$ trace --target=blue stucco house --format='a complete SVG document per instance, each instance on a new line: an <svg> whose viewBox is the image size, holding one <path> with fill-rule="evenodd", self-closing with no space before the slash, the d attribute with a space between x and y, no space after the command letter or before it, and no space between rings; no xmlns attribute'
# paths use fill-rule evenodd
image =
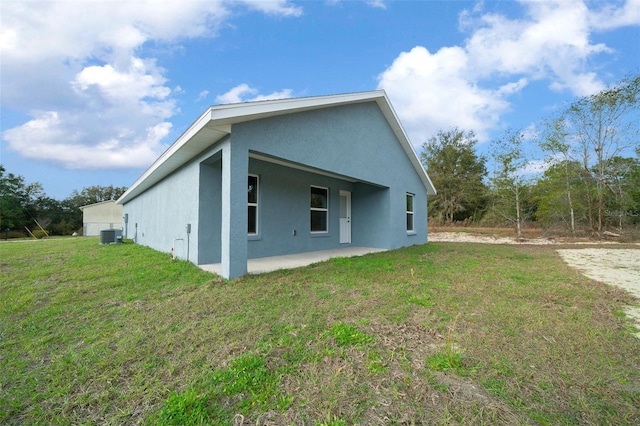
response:
<svg viewBox="0 0 640 426"><path fill-rule="evenodd" d="M435 188L423 168L384 90L358 93L229 104L210 107L170 146L118 200L123 206L125 237L163 252L171 252L198 265L219 263L222 276L230 279L247 274L247 259L311 252L349 246L391 249L427 242L427 194L435 194Z"/></svg>

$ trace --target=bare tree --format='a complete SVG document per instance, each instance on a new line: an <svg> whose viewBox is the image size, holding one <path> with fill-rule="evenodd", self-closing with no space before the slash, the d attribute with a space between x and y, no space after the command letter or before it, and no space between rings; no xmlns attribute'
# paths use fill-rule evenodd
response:
<svg viewBox="0 0 640 426"><path fill-rule="evenodd" d="M523 172L528 162L523 149L523 143L524 135L520 132L508 130L503 138L492 141L492 155L495 161L495 169L491 180L493 192L494 212L505 220L514 224L518 238L522 238L522 227L524 223L532 214L529 203L531 186Z"/></svg>
<svg viewBox="0 0 640 426"><path fill-rule="evenodd" d="M640 105L640 75L630 78L625 78L617 86L593 95L580 98L569 107L565 114L568 124L572 127L581 151L581 162L585 173L591 176L595 184L595 196L594 205L590 209L590 220L592 228L598 235L602 235L606 200L606 192L607 166L613 157L620 156L627 150L638 147L638 105Z"/></svg>
<svg viewBox="0 0 640 426"><path fill-rule="evenodd" d="M561 164L563 173L563 181L570 217L570 227L573 238L576 236L576 228L575 211L573 197L573 183L574 177L570 170L571 162L574 160L571 146L567 139L569 134L566 128L566 123L565 118L561 116L546 123L542 138L539 142L539 145L542 150L550 154L546 161L552 164Z"/></svg>

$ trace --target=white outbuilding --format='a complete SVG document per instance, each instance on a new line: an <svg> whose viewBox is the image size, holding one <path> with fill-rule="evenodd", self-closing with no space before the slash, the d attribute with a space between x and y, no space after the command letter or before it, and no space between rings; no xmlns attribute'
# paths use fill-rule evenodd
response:
<svg viewBox="0 0 640 426"><path fill-rule="evenodd" d="M101 230L116 229L122 229L123 217L123 205L117 204L115 200L110 200L80 207L83 213L83 236L99 236Z"/></svg>

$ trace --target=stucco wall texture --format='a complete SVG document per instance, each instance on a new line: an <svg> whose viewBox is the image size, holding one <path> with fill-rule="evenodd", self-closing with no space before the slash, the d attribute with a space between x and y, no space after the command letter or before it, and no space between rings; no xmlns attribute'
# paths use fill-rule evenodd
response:
<svg viewBox="0 0 640 426"><path fill-rule="evenodd" d="M214 144L188 163L145 192L125 204L124 211L129 217L126 237L161 251L168 252L198 264L223 263L223 276L232 277L246 274L246 259L329 249L339 247L339 198L341 190L351 192L351 245L390 249L427 242L427 199L425 187L376 103L366 102L295 113L234 124L228 137ZM310 231L310 186L320 186L328 189L328 232L319 235ZM258 211L258 234L247 236L247 174L259 176ZM415 232L406 231L406 193L414 194Z"/></svg>

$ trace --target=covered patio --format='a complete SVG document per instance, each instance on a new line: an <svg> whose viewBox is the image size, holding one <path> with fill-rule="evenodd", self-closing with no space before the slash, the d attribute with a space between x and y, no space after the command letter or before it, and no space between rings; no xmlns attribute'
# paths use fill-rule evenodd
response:
<svg viewBox="0 0 640 426"><path fill-rule="evenodd" d="M278 256L274 256L252 259L248 259L247 264L247 269L249 274L259 274L284 269L296 268L328 260L332 258L360 256L371 253L386 251L386 249L366 247L346 247L335 249L310 252ZM221 263L198 265L205 271L221 275Z"/></svg>

